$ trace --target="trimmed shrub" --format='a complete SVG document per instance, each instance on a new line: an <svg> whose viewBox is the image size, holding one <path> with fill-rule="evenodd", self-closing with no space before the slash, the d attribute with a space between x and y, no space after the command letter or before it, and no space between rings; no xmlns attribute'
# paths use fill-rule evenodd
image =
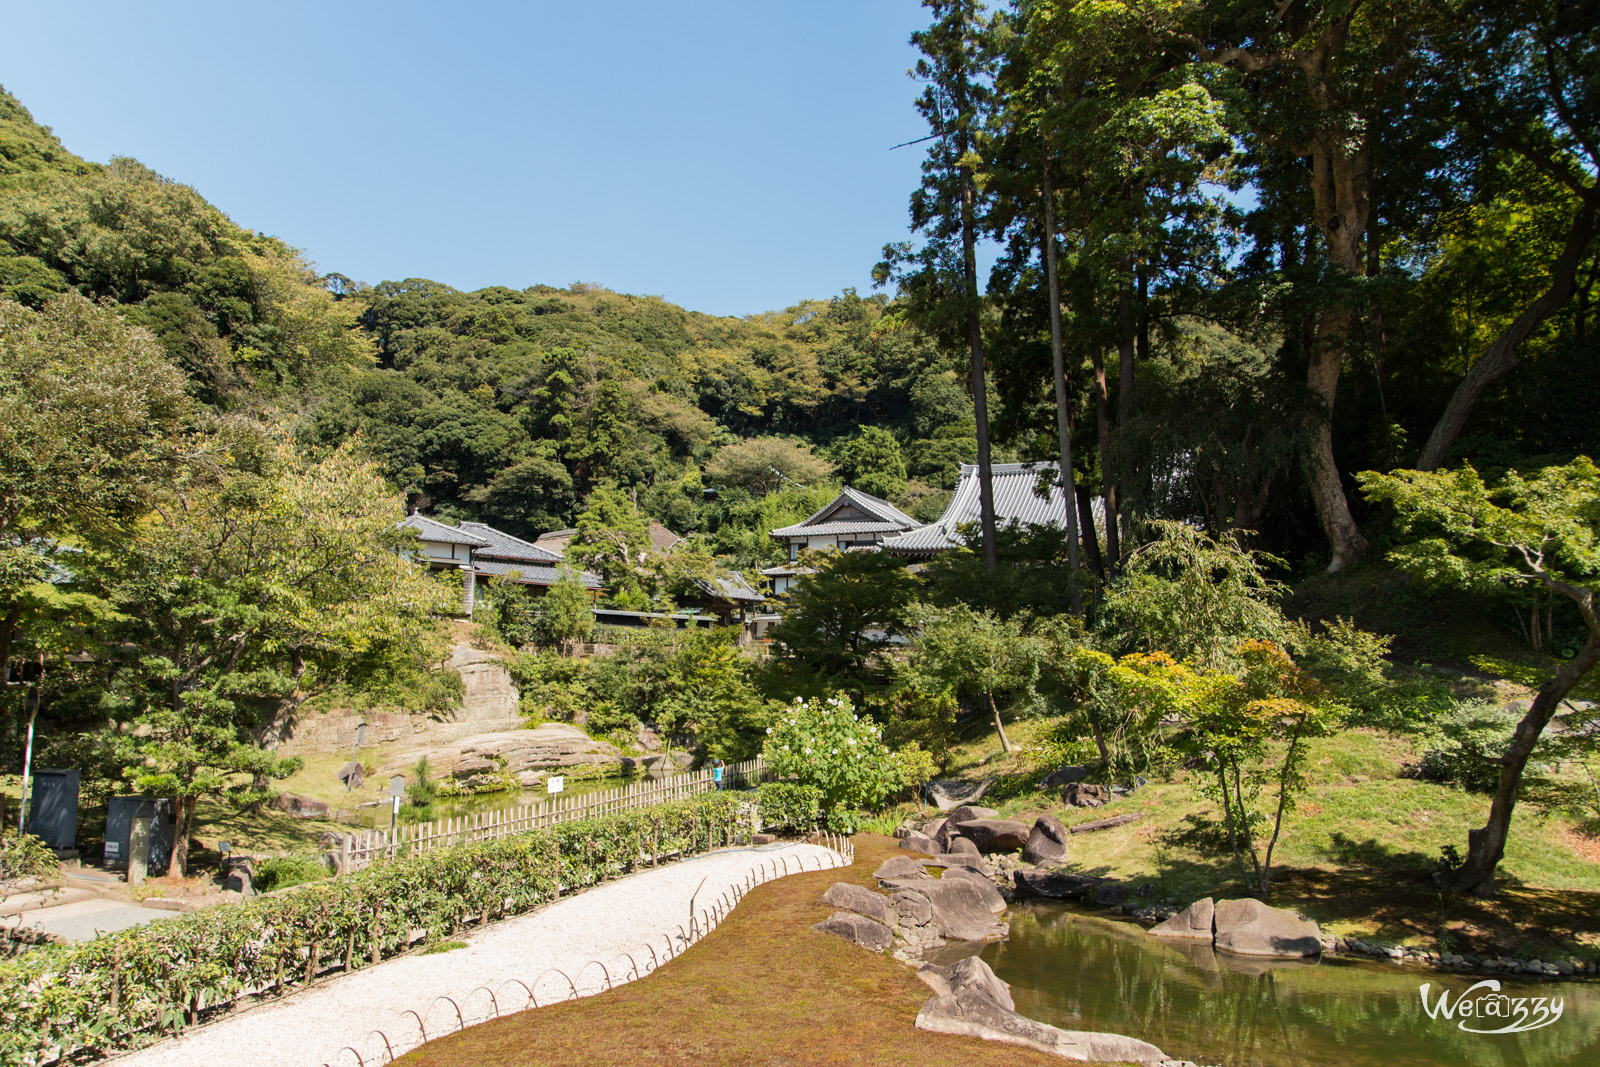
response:
<svg viewBox="0 0 1600 1067"><path fill-rule="evenodd" d="M290 887L324 879L332 875L329 866L320 855L308 853L296 853L283 856L267 858L254 865L253 885L255 889L262 892Z"/></svg>
<svg viewBox="0 0 1600 1067"><path fill-rule="evenodd" d="M808 833L816 828L822 809L822 793L813 786L792 783L778 782L763 784L756 789L755 796L759 820L763 829L791 833Z"/></svg>
<svg viewBox="0 0 1600 1067"><path fill-rule="evenodd" d="M0 830L0 884L24 877L44 877L55 873L60 868L55 854L43 840L33 835Z"/></svg>
<svg viewBox="0 0 1600 1067"><path fill-rule="evenodd" d="M277 894L174 917L69 946L42 947L0 964L0 1064L31 1066L75 1055L91 1059L132 1048L194 1023L202 1014L250 993L294 987L323 970L355 966L409 949L413 930L423 930L429 942L443 941L465 925L523 913L567 894L676 854L685 855L748 840L749 822L739 796L715 793L687 800L417 855Z"/></svg>

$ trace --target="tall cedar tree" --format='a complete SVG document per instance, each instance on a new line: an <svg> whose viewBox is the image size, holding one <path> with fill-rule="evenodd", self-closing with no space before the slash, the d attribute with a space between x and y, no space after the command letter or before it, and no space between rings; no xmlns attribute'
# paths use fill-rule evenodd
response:
<svg viewBox="0 0 1600 1067"><path fill-rule="evenodd" d="M969 355L978 455L982 557L988 569L997 565L986 374L976 250L982 207L975 174L979 134L992 103L993 23L977 0L923 0L935 16L932 27L912 34L911 42L923 53L913 72L926 86L916 105L932 130L921 186L911 199L912 227L926 239L918 250L904 244L888 246L874 276L880 284L897 275L913 317L950 352L965 346Z"/></svg>

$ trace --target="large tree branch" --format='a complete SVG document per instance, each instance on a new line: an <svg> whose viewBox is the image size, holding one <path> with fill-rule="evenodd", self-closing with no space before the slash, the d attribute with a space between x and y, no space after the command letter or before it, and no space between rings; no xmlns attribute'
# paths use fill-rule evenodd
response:
<svg viewBox="0 0 1600 1067"><path fill-rule="evenodd" d="M1544 321L1564 304L1573 291L1578 266L1586 253L1600 219L1600 192L1589 190L1583 197L1570 225L1566 243L1551 272L1550 284L1515 320L1504 328L1484 353L1472 366L1451 397L1424 447L1417 463L1417 470L1431 471L1438 468L1463 429L1476 404L1489 387L1512 370L1519 363L1519 347Z"/></svg>

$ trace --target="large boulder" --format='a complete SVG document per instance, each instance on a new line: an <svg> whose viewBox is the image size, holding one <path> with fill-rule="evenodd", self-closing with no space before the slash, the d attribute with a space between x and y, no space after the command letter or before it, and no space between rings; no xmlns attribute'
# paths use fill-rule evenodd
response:
<svg viewBox="0 0 1600 1067"><path fill-rule="evenodd" d="M939 868L964 867L973 870L987 878L992 874L992 867L966 838L958 838L957 841L965 844L972 851L953 851L938 857L930 857L922 863L928 869Z"/></svg>
<svg viewBox="0 0 1600 1067"><path fill-rule="evenodd" d="M821 896L821 903L870 918L891 929L896 923L894 910L887 898L865 887L853 883L837 882Z"/></svg>
<svg viewBox="0 0 1600 1067"><path fill-rule="evenodd" d="M1215 906L1212 898L1205 898L1194 903L1151 929L1147 932L1154 937L1182 940L1193 940L1209 942L1213 939Z"/></svg>
<svg viewBox="0 0 1600 1067"><path fill-rule="evenodd" d="M874 872L873 877L877 879L897 879L924 877L928 875L923 865L908 856L894 855L885 860Z"/></svg>
<svg viewBox="0 0 1600 1067"><path fill-rule="evenodd" d="M969 990L977 991L1007 1010L1016 1009L1008 985L997 977L987 963L977 956L970 956L949 966L923 965L916 976L932 988L936 996L954 996Z"/></svg>
<svg viewBox="0 0 1600 1067"><path fill-rule="evenodd" d="M837 935L872 951L881 953L893 945L893 934L890 928L872 919L851 912L837 911L828 918L814 925L812 929Z"/></svg>
<svg viewBox="0 0 1600 1067"><path fill-rule="evenodd" d="M930 879L924 882L904 883L895 888L921 894L929 900L935 921L945 937L955 940L979 941L1002 936L1006 929L1003 923L997 921L991 906L993 887L987 892L974 881L960 878L950 879Z"/></svg>
<svg viewBox="0 0 1600 1067"><path fill-rule="evenodd" d="M918 892L902 890L893 894L890 899L895 910L898 927L920 927L928 925L933 919L932 904L926 896Z"/></svg>
<svg viewBox="0 0 1600 1067"><path fill-rule="evenodd" d="M940 844L923 834L913 832L900 839L899 847L911 851L919 852L928 855L938 855L942 850Z"/></svg>
<svg viewBox="0 0 1600 1067"><path fill-rule="evenodd" d="M1023 850L1024 861L1031 865L1059 862L1065 858L1067 852L1066 843L1069 833L1062 823L1053 816L1046 814L1036 819Z"/></svg>
<svg viewBox="0 0 1600 1067"><path fill-rule="evenodd" d="M1013 872L1013 881L1018 896L1062 900L1074 900L1080 898L1086 890L1092 889L1104 880L1096 877L1034 868L1019 868Z"/></svg>
<svg viewBox="0 0 1600 1067"><path fill-rule="evenodd" d="M962 805L972 803L982 798L992 782L992 778L978 783L974 783L958 779L944 779L929 783L928 790L938 809L943 812L949 811Z"/></svg>
<svg viewBox="0 0 1600 1067"><path fill-rule="evenodd" d="M979 988L968 988L958 994L931 997L922 1007L914 1024L919 1030L976 1037L1030 1048L1069 1059L1102 1062L1128 1062L1156 1064L1167 1058L1160 1049L1145 1042L1115 1034L1063 1030L1026 1018L1003 1006Z"/></svg>
<svg viewBox="0 0 1600 1067"><path fill-rule="evenodd" d="M972 841L983 854L1018 852L1026 846L1031 829L1025 824L1009 820L989 818L980 818L963 822L956 828L959 835Z"/></svg>
<svg viewBox="0 0 1600 1067"><path fill-rule="evenodd" d="M976 843L970 838L963 836L954 836L946 843L944 855L954 858L959 862L962 857L968 857L975 862L982 862L982 855Z"/></svg>
<svg viewBox="0 0 1600 1067"><path fill-rule="evenodd" d="M1082 766L1069 765L1058 769L1045 777L1040 783L1041 788L1050 789L1084 781L1089 773L1089 768Z"/></svg>
<svg viewBox="0 0 1600 1067"><path fill-rule="evenodd" d="M952 879L967 881L978 887L989 908L990 912L997 915L1005 911L1007 906L1004 898L988 877L976 870L966 867L952 867L946 869L940 881L948 882Z"/></svg>
<svg viewBox="0 0 1600 1067"><path fill-rule="evenodd" d="M1283 958L1295 958L1319 955L1321 950L1320 930L1316 923L1305 920L1285 909L1274 908L1254 899L1221 900L1215 904L1214 926L1215 931L1214 944L1218 950L1238 955Z"/></svg>
<svg viewBox="0 0 1600 1067"><path fill-rule="evenodd" d="M946 823L946 819L940 818L929 821L921 827L921 832L927 836L937 840L940 832Z"/></svg>
<svg viewBox="0 0 1600 1067"><path fill-rule="evenodd" d="M945 817L945 822L952 827L977 819L992 819L998 816L997 810L970 804L965 804L949 811Z"/></svg>

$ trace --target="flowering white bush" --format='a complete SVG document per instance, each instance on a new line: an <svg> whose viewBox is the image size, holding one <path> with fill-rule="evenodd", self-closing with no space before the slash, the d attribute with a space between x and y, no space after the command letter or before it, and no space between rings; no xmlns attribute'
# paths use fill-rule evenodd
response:
<svg viewBox="0 0 1600 1067"><path fill-rule="evenodd" d="M836 696L825 701L797 700L779 722L769 727L763 753L767 766L781 779L792 779L820 790L826 812L839 808L873 810L879 808L888 796L905 785L904 766L883 743L879 726L868 718L856 714L850 700Z"/></svg>

